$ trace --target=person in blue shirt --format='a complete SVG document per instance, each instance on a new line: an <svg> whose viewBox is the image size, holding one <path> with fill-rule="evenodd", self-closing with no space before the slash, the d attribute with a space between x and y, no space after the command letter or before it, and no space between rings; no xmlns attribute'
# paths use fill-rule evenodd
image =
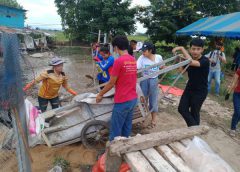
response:
<svg viewBox="0 0 240 172"><path fill-rule="evenodd" d="M115 57L111 56L109 48L104 46L105 47L101 47L100 51L100 55L101 54L103 59L100 61L96 63L98 72L97 78L99 82L99 85L109 81L110 77L111 70L114 63L114 58Z"/></svg>

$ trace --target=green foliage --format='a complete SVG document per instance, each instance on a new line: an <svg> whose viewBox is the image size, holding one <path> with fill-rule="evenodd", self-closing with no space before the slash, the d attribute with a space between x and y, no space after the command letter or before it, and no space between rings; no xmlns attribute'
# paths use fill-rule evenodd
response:
<svg viewBox="0 0 240 172"><path fill-rule="evenodd" d="M172 43L166 43L166 41L158 41L155 43L157 54L158 54L162 55L164 59L171 57L173 55L172 53L172 49L177 46L176 44Z"/></svg>
<svg viewBox="0 0 240 172"><path fill-rule="evenodd" d="M145 35L128 35L127 37L129 41L132 40L140 41L143 42L148 40L148 37Z"/></svg>
<svg viewBox="0 0 240 172"><path fill-rule="evenodd" d="M123 1L119 0L112 1L114 0L83 0L79 1L71 0L55 0L55 3L58 9L58 13L62 19L62 24L65 31L68 35L79 38L82 40L92 40L97 38L97 34L91 34L94 33L98 33L98 29L102 31L102 33L107 33L111 32L112 35L129 33L130 34L135 31L134 23L135 25L134 15L135 17L136 9L134 8L129 9L130 3L131 5L131 0L127 0Z"/></svg>
<svg viewBox="0 0 240 172"><path fill-rule="evenodd" d="M237 47L240 47L240 41L238 40L239 41L234 40L234 41L229 39L225 39L224 42L225 54L232 59L231 57L232 57L235 51L236 46Z"/></svg>
<svg viewBox="0 0 240 172"><path fill-rule="evenodd" d="M3 5L16 8L23 9L23 7L15 0L0 0L0 5Z"/></svg>
<svg viewBox="0 0 240 172"><path fill-rule="evenodd" d="M165 40L167 43L176 41L177 44L186 45L186 43L189 39L189 37L176 37L175 34L176 31L190 24L203 17L215 15L225 14L227 13L239 11L240 7L239 0L231 0L233 1L224 0L220 2L216 0L191 0L187 1L179 0L150 0L152 6L144 7L139 7L138 19L141 21L147 29L147 34L149 34L151 39L155 42L159 40Z"/></svg>
<svg viewBox="0 0 240 172"><path fill-rule="evenodd" d="M55 33L56 41L65 42L69 40L66 36L63 31L58 31L56 32Z"/></svg>
<svg viewBox="0 0 240 172"><path fill-rule="evenodd" d="M55 157L53 164L54 166L58 166L62 168L63 172L68 171L70 168L70 163L66 160L61 157Z"/></svg>

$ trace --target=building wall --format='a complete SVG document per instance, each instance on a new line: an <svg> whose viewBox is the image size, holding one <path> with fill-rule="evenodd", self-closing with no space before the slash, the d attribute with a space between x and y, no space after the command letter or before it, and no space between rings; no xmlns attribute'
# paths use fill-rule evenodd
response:
<svg viewBox="0 0 240 172"><path fill-rule="evenodd" d="M1 6L0 4L0 26L5 26L15 28L23 28L24 26L24 15L25 11L17 9L4 6Z"/></svg>

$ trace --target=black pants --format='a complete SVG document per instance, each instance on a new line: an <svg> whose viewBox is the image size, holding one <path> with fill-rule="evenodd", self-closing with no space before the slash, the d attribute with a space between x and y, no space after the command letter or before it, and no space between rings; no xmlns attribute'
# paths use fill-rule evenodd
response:
<svg viewBox="0 0 240 172"><path fill-rule="evenodd" d="M200 125L200 110L203 103L207 96L207 90L202 92L197 92L185 90L181 98L178 108L179 113L181 114L187 124L188 127L196 125Z"/></svg>
<svg viewBox="0 0 240 172"><path fill-rule="evenodd" d="M46 111L47 109L48 103L49 101L52 107L52 109L55 109L59 107L59 97L58 97L51 99L46 99L38 96L38 100L40 109L42 113Z"/></svg>

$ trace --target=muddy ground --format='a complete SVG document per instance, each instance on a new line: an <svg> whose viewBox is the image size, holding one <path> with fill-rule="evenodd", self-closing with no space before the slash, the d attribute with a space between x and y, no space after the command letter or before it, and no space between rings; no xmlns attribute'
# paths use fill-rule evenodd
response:
<svg viewBox="0 0 240 172"><path fill-rule="evenodd" d="M225 103L218 103L214 97L213 99L211 95L204 103L201 114L201 123L204 124L209 125L211 128L209 133L201 137L210 145L213 150L223 158L226 162L230 164L235 171L240 171L240 165L239 161L240 157L240 134L235 138L230 137L228 134L232 112L233 112L231 102ZM89 171L89 166L93 165L97 158L98 152L84 148L80 143L75 144L59 148L48 148L45 144L31 149L31 153L33 157L34 162L32 166L34 172L41 172L49 170L52 166L53 159L59 156L64 158L70 162L71 170L74 171ZM136 131L142 133L148 133L179 128L182 127L187 127L184 121L177 111L177 108L179 97L170 96L170 98L174 100L173 103L161 100L160 105L159 114L157 118L157 126L152 129L143 129ZM91 81L84 76L92 73L92 65L91 61L85 60L81 56L75 55L68 55L63 57L67 62L64 66L65 71L69 78L69 83L73 89L77 91L87 87L85 86ZM31 63L33 69L32 71L30 66L25 64L24 73L27 82L31 80L41 71L49 68L47 65L50 58L48 57L35 58L27 56L27 60ZM37 98L37 86L27 93L30 100L37 106L36 96ZM61 89L61 95L68 95L65 91ZM10 171L14 171L13 166Z"/></svg>

